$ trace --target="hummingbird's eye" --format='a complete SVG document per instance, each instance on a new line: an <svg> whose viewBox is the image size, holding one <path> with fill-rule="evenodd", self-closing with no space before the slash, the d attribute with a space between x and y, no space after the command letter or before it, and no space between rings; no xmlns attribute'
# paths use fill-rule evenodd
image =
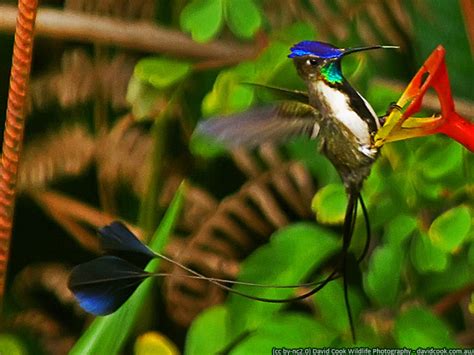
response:
<svg viewBox="0 0 474 355"><path fill-rule="evenodd" d="M310 66L315 66L319 63L318 62L317 60L313 58L309 58L308 60L307 58L306 64Z"/></svg>

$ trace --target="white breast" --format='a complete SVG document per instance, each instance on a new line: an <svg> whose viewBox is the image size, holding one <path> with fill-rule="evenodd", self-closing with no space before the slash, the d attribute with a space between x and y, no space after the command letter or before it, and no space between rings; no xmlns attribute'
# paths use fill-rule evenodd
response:
<svg viewBox="0 0 474 355"><path fill-rule="evenodd" d="M360 144L363 145L370 146L371 141L370 140L369 128L366 122L357 115L350 107L348 98L341 92L327 85L323 82L319 82L317 85L317 90L321 93L320 97L324 97L327 101L325 106L332 111L327 113L336 119L344 125L349 130L354 134Z"/></svg>
<svg viewBox="0 0 474 355"><path fill-rule="evenodd" d="M374 120L376 123L376 124L378 130L380 128L380 124L379 119L377 115L372 107L368 102L360 93L356 91L359 96L363 101L365 104L365 105L374 118Z"/></svg>

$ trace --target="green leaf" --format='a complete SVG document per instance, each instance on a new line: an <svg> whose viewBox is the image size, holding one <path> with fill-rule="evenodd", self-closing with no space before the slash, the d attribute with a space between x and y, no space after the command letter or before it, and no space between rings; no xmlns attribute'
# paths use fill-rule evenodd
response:
<svg viewBox="0 0 474 355"><path fill-rule="evenodd" d="M216 354L226 346L230 340L228 326L229 328L229 316L227 306L219 305L208 309L199 315L193 322L187 333L184 355Z"/></svg>
<svg viewBox="0 0 474 355"><path fill-rule="evenodd" d="M244 38L251 38L261 26L262 20L261 14L259 9L255 4L253 0L225 0L225 15L227 24L232 32L238 36Z"/></svg>
<svg viewBox="0 0 474 355"><path fill-rule="evenodd" d="M396 209L400 207L392 196L388 197L386 195L382 195L375 198L371 199L370 204L372 206L377 206L371 209L370 214L371 225L373 229L380 228L385 226L394 218L399 214L399 210Z"/></svg>
<svg viewBox="0 0 474 355"><path fill-rule="evenodd" d="M313 298L317 313L319 315L318 320L320 319L323 325L324 325L331 329L336 330L338 334L344 333L348 334L350 330L350 325L348 319L344 298L342 280L332 281L314 295ZM358 315L362 307L362 302L360 297L357 293L353 292L352 288L349 288L349 296L352 314L355 322L356 329L358 328L357 323Z"/></svg>
<svg viewBox="0 0 474 355"><path fill-rule="evenodd" d="M245 84L250 83L264 84L274 80L281 79L285 80L286 86L288 77L286 67L292 64L287 58L288 52L288 46L278 41L269 44L262 54L255 60L251 62L243 62L233 68L221 71L218 76L214 84L212 91L207 94L202 103L202 111L204 116L225 115L242 111L250 107L254 100L255 94L255 87ZM292 76L296 76L294 69L291 68Z"/></svg>
<svg viewBox="0 0 474 355"><path fill-rule="evenodd" d="M474 242L471 242L468 252L468 260L470 264L474 266Z"/></svg>
<svg viewBox="0 0 474 355"><path fill-rule="evenodd" d="M151 278L144 281L126 303L114 313L110 315L102 317L97 317L79 339L71 350L69 354L114 354L119 352L133 328L143 307L145 299L149 296L152 288L152 280ZM181 185L160 224L153 236L149 246L153 250L161 253L168 241L171 232L180 214L184 199L184 185ZM160 259L154 259L146 266L146 271L153 272L159 267Z"/></svg>
<svg viewBox="0 0 474 355"><path fill-rule="evenodd" d="M308 275L339 248L339 239L335 234L320 227L309 223L298 223L279 230L272 237L269 243L259 248L244 261L239 276L239 280L267 285L293 285L301 283ZM272 303L256 302L237 295L230 295L228 302L231 320L232 333L236 336L247 330L255 329L266 320L269 316L283 307L283 303ZM275 299L285 299L294 294L294 289L282 288L254 288L237 285L233 287L241 292L260 297Z"/></svg>
<svg viewBox="0 0 474 355"><path fill-rule="evenodd" d="M195 132L191 137L190 145L190 149L193 154L206 158L213 158L227 154L228 150L225 145L221 143L215 139Z"/></svg>
<svg viewBox="0 0 474 355"><path fill-rule="evenodd" d="M247 85L241 85L241 83L251 81L255 73L255 64L243 62L234 68L220 72L214 84L212 91L206 95L202 103L203 116L220 115L224 115L241 111L249 107L253 100L254 96L254 89Z"/></svg>
<svg viewBox="0 0 474 355"><path fill-rule="evenodd" d="M435 142L428 142L421 147L416 153L417 160L424 163L420 165L423 172L423 175L429 179L436 180L450 173L461 170L462 160L462 151L463 149L461 145L455 142L445 142L439 140Z"/></svg>
<svg viewBox="0 0 474 355"><path fill-rule="evenodd" d="M329 225L341 224L344 220L347 203L347 196L342 184L329 184L319 190L315 195L312 201L312 209L315 214L318 222L324 224L331 224Z"/></svg>
<svg viewBox="0 0 474 355"><path fill-rule="evenodd" d="M3 333L5 334L0 334L0 354L17 355L27 355L28 353L27 349L20 340L16 337L12 335Z"/></svg>
<svg viewBox="0 0 474 355"><path fill-rule="evenodd" d="M411 259L413 264L420 273L426 273L432 271L439 272L445 270L448 266L448 258L447 253L434 246L427 234L422 234L413 239L411 247Z"/></svg>
<svg viewBox="0 0 474 355"><path fill-rule="evenodd" d="M223 24L223 0L194 0L185 7L182 12L180 18L180 24L183 30L190 32L193 39L198 42L206 42L215 37L219 32Z"/></svg>
<svg viewBox="0 0 474 355"><path fill-rule="evenodd" d="M449 329L445 324L426 308L418 307L414 307L398 316L395 322L394 335L398 346L414 349L421 347L425 348L430 347L438 348L447 347L451 348L459 346L454 340Z"/></svg>
<svg viewBox="0 0 474 355"><path fill-rule="evenodd" d="M132 107L132 112L135 119L140 120L147 118L152 114L155 107L159 99L163 94L162 91L157 89L151 85L147 83L140 80L134 76L132 76L129 82L126 98Z"/></svg>
<svg viewBox="0 0 474 355"><path fill-rule="evenodd" d="M400 214L390 221L386 229L384 236L384 240L388 243L398 246L401 246L406 239L416 230L417 226L417 222L416 218L406 214Z"/></svg>
<svg viewBox="0 0 474 355"><path fill-rule="evenodd" d="M381 193L383 189L386 182L386 176L383 176L380 171L380 168L374 167L371 171L369 176L364 184L363 197L365 201L371 201L372 199L377 197L377 195Z"/></svg>
<svg viewBox="0 0 474 355"><path fill-rule="evenodd" d="M392 87L388 85L382 84L373 83L368 86L368 90L366 96L365 96L378 114L385 115L388 108L390 102L396 102L400 96L400 92L396 90Z"/></svg>
<svg viewBox="0 0 474 355"><path fill-rule="evenodd" d="M301 41L316 38L315 28L308 23L304 22L296 22L273 33L273 38L284 42L287 46L287 53L288 51L288 47L292 45Z"/></svg>
<svg viewBox="0 0 474 355"><path fill-rule="evenodd" d="M428 234L434 245L435 245L443 251L452 253L456 251L469 235L469 231L471 227L471 216L468 207L464 206L459 206L445 212L434 220L429 229Z"/></svg>
<svg viewBox="0 0 474 355"><path fill-rule="evenodd" d="M319 322L306 315L295 313L277 314L237 345L232 351L232 355L263 354L272 354L272 348L298 348L321 347L326 346L334 341L336 337L335 333L325 327Z"/></svg>
<svg viewBox="0 0 474 355"><path fill-rule="evenodd" d="M267 47L257 59L251 62L243 62L233 68L221 71L218 76L211 92L207 94L202 103L203 116L221 115L225 115L245 110L252 104L255 94L255 87L245 84L249 83L265 84L275 79L285 79L285 85L288 78L286 67L293 64L287 59L288 51L288 46L278 41L273 41ZM291 68L291 75L296 77L295 70Z"/></svg>
<svg viewBox="0 0 474 355"><path fill-rule="evenodd" d="M134 347L134 355L152 355L156 354L165 355L180 355L179 351L174 343L173 343L166 337L160 333L153 331L144 334L139 337L136 341Z"/></svg>
<svg viewBox="0 0 474 355"><path fill-rule="evenodd" d="M400 286L400 278L403 258L402 251L398 245L393 245L389 244L378 248L374 252L369 263L369 268L364 278L364 288L369 297L378 304L384 306L393 306L396 304Z"/></svg>
<svg viewBox="0 0 474 355"><path fill-rule="evenodd" d="M149 58L145 58L139 61L135 67L134 72L135 77L159 89L165 88L183 79L191 70L191 63L180 61L173 59L169 59L161 57L151 57Z"/></svg>
<svg viewBox="0 0 474 355"><path fill-rule="evenodd" d="M453 258L450 261L446 269L441 272L434 272L425 274L423 278L419 281L418 289L423 290L424 297L439 297L446 294L460 289L474 282L474 268L469 262L465 256L462 254Z"/></svg>
<svg viewBox="0 0 474 355"><path fill-rule="evenodd" d="M287 57L288 53L288 47L286 44L276 41L269 44L268 46L255 62L255 82L260 83L265 83L270 81L274 76L278 74L281 70L289 61Z"/></svg>
<svg viewBox="0 0 474 355"><path fill-rule="evenodd" d="M414 183L417 192L420 196L424 197L429 200L435 201L439 199L442 195L443 190L445 190L446 186L440 183L418 178Z"/></svg>

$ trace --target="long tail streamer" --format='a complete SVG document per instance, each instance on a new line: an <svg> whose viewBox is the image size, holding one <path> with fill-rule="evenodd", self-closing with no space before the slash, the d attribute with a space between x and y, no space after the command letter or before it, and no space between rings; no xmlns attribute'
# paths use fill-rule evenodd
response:
<svg viewBox="0 0 474 355"><path fill-rule="evenodd" d="M353 338L354 338L354 329L347 291L346 262L348 251L355 225L358 201L360 201L369 232L368 216L364 203L359 194L351 195L345 218L342 257L342 266L333 270L325 279L308 283L296 285L267 285L208 277L197 272L164 255L156 253L141 242L126 226L119 222L114 222L100 229L102 249L108 254L79 265L72 270L69 280L68 286L77 298L79 303L86 311L95 315L105 315L115 312L133 293L143 280L149 277L170 276L166 273L152 273L144 271L144 268L152 258L160 258L181 268L190 274L180 276L190 278L206 280L225 290L253 300L274 303L281 303L297 301L315 294L331 281L343 276L344 288L344 296ZM235 290L227 285L237 284L255 287L282 288L315 287L309 291L296 297L281 299L274 299L258 297ZM370 240L370 236L368 232L366 244L362 254L356 261L360 262L366 254Z"/></svg>

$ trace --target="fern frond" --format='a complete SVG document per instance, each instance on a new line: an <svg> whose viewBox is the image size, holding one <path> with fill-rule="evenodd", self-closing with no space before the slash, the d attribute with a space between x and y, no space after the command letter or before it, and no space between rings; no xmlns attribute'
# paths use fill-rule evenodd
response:
<svg viewBox="0 0 474 355"><path fill-rule="evenodd" d="M127 108L128 104L125 99L127 87L137 59L125 53L117 54L113 58L96 62L82 49L77 49L64 53L62 58L60 71L46 74L32 80L29 97L29 110L42 109L56 103L65 109L91 102L96 97L100 97L109 102L112 108L116 110Z"/></svg>
<svg viewBox="0 0 474 355"><path fill-rule="evenodd" d="M273 232L295 220L307 219L311 217L310 200L316 191L313 180L308 170L301 163L291 162L281 164L268 171L250 179L239 191L223 200L208 217L203 221L186 241L186 246L178 256L178 261L211 277L222 278L235 278L238 271L238 263L260 244L264 243ZM222 300L224 295L222 291L201 280L186 279L179 277L169 277L165 284L165 297L170 316L179 324L187 325L205 308ZM174 268L170 271L175 275L182 274L181 269Z"/></svg>
<svg viewBox="0 0 474 355"><path fill-rule="evenodd" d="M47 185L56 180L68 176L76 176L83 172L90 164L93 159L95 148L94 138L89 133L85 127L77 125L72 127L65 127L58 132L48 134L32 141L25 148L23 157L19 168L18 187L19 191L32 190L46 187Z"/></svg>

